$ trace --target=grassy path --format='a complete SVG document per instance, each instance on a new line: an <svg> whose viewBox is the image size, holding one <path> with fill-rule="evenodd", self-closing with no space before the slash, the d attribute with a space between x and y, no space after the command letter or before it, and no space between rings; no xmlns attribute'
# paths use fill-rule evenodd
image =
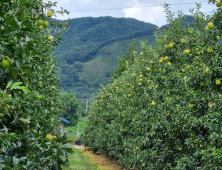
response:
<svg viewBox="0 0 222 170"><path fill-rule="evenodd" d="M81 148L81 149L72 148L74 152L73 154L69 154L69 160L70 166L68 167L62 167L63 170L126 170L125 168L117 164L117 162L109 160L106 156L102 155L96 155L92 153L92 151L85 149Z"/></svg>
<svg viewBox="0 0 222 170"><path fill-rule="evenodd" d="M90 161L91 163L95 163L97 165L98 169L103 170L126 170L125 168L119 165L118 165L117 161L114 161L109 159L104 155L97 155L93 154L93 152L87 149L78 149L84 152L83 153L82 155L85 157L90 157Z"/></svg>
<svg viewBox="0 0 222 170"><path fill-rule="evenodd" d="M69 156L69 160L70 166L68 167L62 167L63 170L125 170L125 169L117 164L117 162L112 161L107 158L106 156L102 155L96 155L92 153L92 151L82 148L77 148L72 148L74 152L75 153L67 155ZM68 139L75 141L75 137L77 130L77 126L73 126L69 127L65 127L65 129L68 133L67 135ZM87 125L87 119L80 119L79 122L80 128L79 130L82 135L84 132L84 130Z"/></svg>
<svg viewBox="0 0 222 170"><path fill-rule="evenodd" d="M69 156L69 160L70 166L68 167L62 167L63 170L100 170L95 163L91 163L90 161L90 157L84 156L83 155L84 152L77 149L73 148L74 153L72 154L67 155Z"/></svg>

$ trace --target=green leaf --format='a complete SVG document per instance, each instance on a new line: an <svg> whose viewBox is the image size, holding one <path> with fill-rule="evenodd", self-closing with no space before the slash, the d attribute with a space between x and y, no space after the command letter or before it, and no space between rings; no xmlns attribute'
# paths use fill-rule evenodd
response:
<svg viewBox="0 0 222 170"><path fill-rule="evenodd" d="M19 159L14 156L13 159L13 164L17 165L19 163Z"/></svg>
<svg viewBox="0 0 222 170"><path fill-rule="evenodd" d="M33 73L29 72L24 73L30 78L34 78L35 76L34 77Z"/></svg>
<svg viewBox="0 0 222 170"><path fill-rule="evenodd" d="M0 46L0 50L7 52L9 54L13 55L13 53L12 49L8 48L4 46Z"/></svg>
<svg viewBox="0 0 222 170"><path fill-rule="evenodd" d="M26 0L20 0L20 3L23 4L27 2Z"/></svg>
<svg viewBox="0 0 222 170"><path fill-rule="evenodd" d="M20 16L20 17L23 22L26 18L25 17L25 13L23 11Z"/></svg>
<svg viewBox="0 0 222 170"><path fill-rule="evenodd" d="M18 119L25 123L30 123L30 120L28 119L27 119L22 118Z"/></svg>
<svg viewBox="0 0 222 170"><path fill-rule="evenodd" d="M11 86L12 82L11 80L7 85L6 88L7 89Z"/></svg>
<svg viewBox="0 0 222 170"><path fill-rule="evenodd" d="M30 91L27 87L23 86L18 86L13 89L20 89L24 91Z"/></svg>
<svg viewBox="0 0 222 170"><path fill-rule="evenodd" d="M11 72L15 80L16 78L17 80L17 71L13 68L11 68Z"/></svg>
<svg viewBox="0 0 222 170"><path fill-rule="evenodd" d="M39 98L40 99L44 97L45 96L40 95Z"/></svg>
<svg viewBox="0 0 222 170"><path fill-rule="evenodd" d="M11 86L11 90L15 89L17 87L23 83L21 82L17 82L15 83Z"/></svg>
<svg viewBox="0 0 222 170"><path fill-rule="evenodd" d="M60 168L59 161L54 161L54 165L56 169L56 170L60 170Z"/></svg>

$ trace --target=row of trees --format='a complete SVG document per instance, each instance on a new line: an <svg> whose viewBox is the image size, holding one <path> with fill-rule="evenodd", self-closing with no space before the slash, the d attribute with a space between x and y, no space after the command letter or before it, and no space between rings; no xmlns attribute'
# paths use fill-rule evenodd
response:
<svg viewBox="0 0 222 170"><path fill-rule="evenodd" d="M104 87L98 95L96 102L92 105L89 117L88 127L86 128L84 138L86 146L90 148L95 152L105 153L110 157L117 158L121 164L128 168L143 169L182 169L221 169L221 157L222 153L221 140L221 126L222 114L221 110L222 106L221 90L222 72L221 68L222 59L221 55L222 45L219 43L222 31L221 26L222 8L218 8L212 16L207 16L199 10L201 6L197 4L197 8L190 11L195 21L191 24L184 24L184 19L186 16L179 12L177 17L169 11L169 6L165 4L165 8L167 15L167 20L169 24L166 29L156 31L154 35L157 43L154 50L144 42L141 43L140 54L139 59L133 42L130 49L124 58L119 60L119 70L113 73L112 83ZM210 4L216 1L210 0Z"/></svg>

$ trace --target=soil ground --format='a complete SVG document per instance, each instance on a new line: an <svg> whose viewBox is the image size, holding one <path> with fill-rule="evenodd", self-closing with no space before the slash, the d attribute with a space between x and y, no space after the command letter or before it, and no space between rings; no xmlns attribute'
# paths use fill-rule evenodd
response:
<svg viewBox="0 0 222 170"><path fill-rule="evenodd" d="M103 170L125 170L127 169L123 167L117 163L117 161L112 160L108 158L104 155L100 155L92 154L94 153L90 150L86 148L84 147L86 146L80 145L73 145L73 147L83 152L82 155L84 157L90 157L90 162L97 165L98 169Z"/></svg>

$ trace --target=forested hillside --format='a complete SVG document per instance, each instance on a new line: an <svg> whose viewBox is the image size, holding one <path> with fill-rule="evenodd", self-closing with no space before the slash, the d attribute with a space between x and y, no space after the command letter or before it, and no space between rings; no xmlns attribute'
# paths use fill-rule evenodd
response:
<svg viewBox="0 0 222 170"><path fill-rule="evenodd" d="M96 92L96 89L102 84L107 84L110 77L110 71L117 69L117 58L125 54L133 38L136 38L138 46L140 41L148 40L153 46L154 44L153 32L157 26L152 24L139 21L134 19L106 17L93 18L91 17L87 17L83 18L72 19L70 22L70 29L63 37L64 40L62 44L58 46L54 53L56 57L59 68L57 71L62 83L60 87L61 91L75 92L76 96L81 97L85 97Z"/></svg>
<svg viewBox="0 0 222 170"><path fill-rule="evenodd" d="M150 44L153 48L155 44L155 40L153 33L158 26L129 18L98 17L98 18L88 17L83 18L71 19L70 24L70 29L63 36L64 41L57 48L54 52L59 68L57 72L61 82L60 90L68 92L74 92L77 98L86 98L90 95L97 93L97 89L101 87L101 85L105 85L109 82L110 76L110 72L118 68L117 58L122 56L126 53L133 38L135 38L137 48L139 48L141 40L142 41L148 40L148 44ZM189 16L185 19L183 19L184 25L193 21L193 16ZM164 25L161 29L166 28Z"/></svg>

